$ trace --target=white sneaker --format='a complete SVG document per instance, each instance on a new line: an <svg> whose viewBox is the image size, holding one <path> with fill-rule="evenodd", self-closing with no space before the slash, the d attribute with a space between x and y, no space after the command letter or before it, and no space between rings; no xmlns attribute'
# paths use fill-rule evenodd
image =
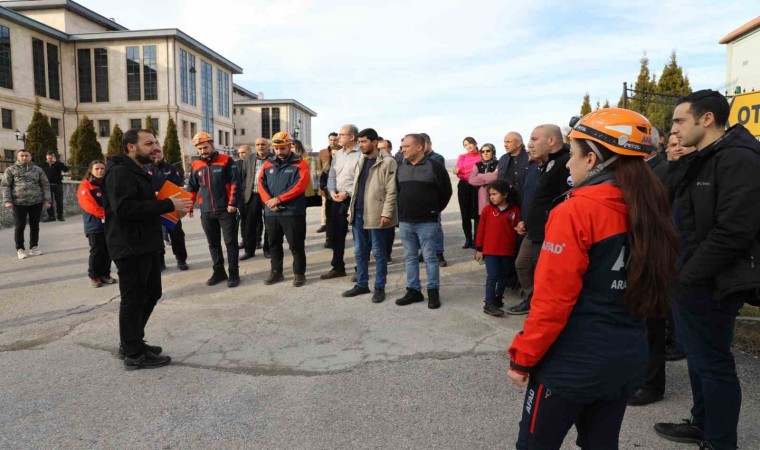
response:
<svg viewBox="0 0 760 450"><path fill-rule="evenodd" d="M28 251L29 256L39 256L44 254L42 251L38 250L37 246L30 248L29 253Z"/></svg>
<svg viewBox="0 0 760 450"><path fill-rule="evenodd" d="M31 255L29 255L27 254L25 250L21 249L18 249L17 252L18 259L21 260L25 259Z"/></svg>

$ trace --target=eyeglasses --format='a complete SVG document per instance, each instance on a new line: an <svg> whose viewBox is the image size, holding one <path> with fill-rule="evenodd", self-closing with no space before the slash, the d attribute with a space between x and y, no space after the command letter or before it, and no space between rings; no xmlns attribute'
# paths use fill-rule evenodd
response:
<svg viewBox="0 0 760 450"><path fill-rule="evenodd" d="M494 153L490 150L481 150L480 152L481 154L488 153Z"/></svg>

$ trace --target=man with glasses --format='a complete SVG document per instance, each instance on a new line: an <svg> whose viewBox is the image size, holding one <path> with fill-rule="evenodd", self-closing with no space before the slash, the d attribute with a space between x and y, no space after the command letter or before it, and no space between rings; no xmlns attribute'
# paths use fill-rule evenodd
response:
<svg viewBox="0 0 760 450"><path fill-rule="evenodd" d="M329 173L327 186L328 192L333 202L332 213L332 245L333 253L330 271L320 276L321 279L329 279L346 276L344 257L345 243L348 227L348 211L354 187L355 168L362 155L357 141L358 129L355 125L349 124L341 127L338 137L342 148L335 153Z"/></svg>

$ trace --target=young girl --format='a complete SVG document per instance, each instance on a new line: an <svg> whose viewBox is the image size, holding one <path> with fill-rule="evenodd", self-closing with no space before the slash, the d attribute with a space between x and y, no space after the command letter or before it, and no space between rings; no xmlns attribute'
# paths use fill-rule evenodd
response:
<svg viewBox="0 0 760 450"><path fill-rule="evenodd" d="M90 251L88 273L93 287L99 287L103 284L113 284L118 281L110 276L111 259L106 244L105 236L103 199L101 187L102 179L105 172L105 163L95 160L90 163L88 171L79 186L77 192L78 201L83 211L84 232L90 243Z"/></svg>
<svg viewBox="0 0 760 450"><path fill-rule="evenodd" d="M517 250L517 233L515 229L520 220L520 211L516 204L516 194L512 187L504 180L496 180L488 185L487 189L490 203L483 208L476 235L476 247L475 260L485 259L487 276L485 288L485 300L484 313L497 316L504 315L503 306L503 295L508 281L514 270L514 263Z"/></svg>

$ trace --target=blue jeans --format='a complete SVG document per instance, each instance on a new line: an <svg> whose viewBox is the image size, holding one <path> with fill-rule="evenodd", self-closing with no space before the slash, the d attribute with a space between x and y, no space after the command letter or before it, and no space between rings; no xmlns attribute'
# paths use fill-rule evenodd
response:
<svg viewBox="0 0 760 450"><path fill-rule="evenodd" d="M496 305L500 303L510 277L514 271L515 257L492 255L484 255L487 276L485 287L485 302Z"/></svg>
<svg viewBox="0 0 760 450"><path fill-rule="evenodd" d="M375 259L375 289L379 288L384 289L386 283L387 271L387 251L386 246L389 239L392 228L372 229L364 229L363 216L362 211L355 211L353 225L354 250L355 252L357 285L363 287L368 287L369 276L368 269L370 248Z"/></svg>
<svg viewBox="0 0 760 450"><path fill-rule="evenodd" d="M730 347L732 341L736 315L742 304L741 300L729 298L718 302L706 288L677 286L673 291L672 311L676 324L677 337L686 354L693 398L692 423L703 430L705 439L717 450L737 449L737 429L741 404L741 390L735 368L735 363Z"/></svg>
<svg viewBox="0 0 760 450"><path fill-rule="evenodd" d="M437 227L435 239L435 246L436 254L444 254L444 236L442 226L442 222L441 215L439 212L437 220Z"/></svg>
<svg viewBox="0 0 760 450"><path fill-rule="evenodd" d="M399 233L404 249L404 254L407 283L407 287L421 291L421 285L419 277L419 270L418 253L421 247L425 265L428 282L427 289L439 289L439 267L436 255L435 240L437 230L437 226L436 222L422 222L418 223L406 222L400 222L399 227Z"/></svg>

